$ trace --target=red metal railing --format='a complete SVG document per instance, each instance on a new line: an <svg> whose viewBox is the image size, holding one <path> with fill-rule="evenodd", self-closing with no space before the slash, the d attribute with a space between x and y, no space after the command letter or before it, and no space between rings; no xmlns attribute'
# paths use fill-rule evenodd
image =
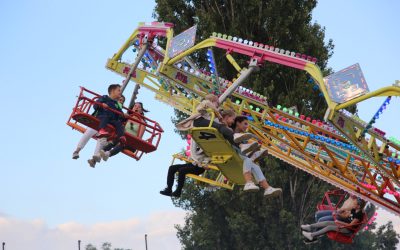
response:
<svg viewBox="0 0 400 250"><path fill-rule="evenodd" d="M140 124L140 126L144 126L144 133L141 139L137 136L127 133L125 133L128 142L127 148L123 152L139 161L144 152L148 153L156 150L159 144L163 130L158 123L146 117L133 112L129 115L119 112L107 107L104 108L107 109L117 114L125 117L127 121L131 121ZM97 129L97 125L99 121L96 117L90 114L95 111L93 107L95 104L100 105L102 104L96 101L101 96L96 93L85 88L81 87L80 93L78 99L68 120L67 125L83 133L85 132L87 126ZM127 107L123 107L123 110L128 111ZM129 148L135 149L137 150L129 150Z"/></svg>

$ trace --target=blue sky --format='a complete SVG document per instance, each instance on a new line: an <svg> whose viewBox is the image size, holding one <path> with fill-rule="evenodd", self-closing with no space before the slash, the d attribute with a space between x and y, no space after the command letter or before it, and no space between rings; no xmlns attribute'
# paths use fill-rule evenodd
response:
<svg viewBox="0 0 400 250"><path fill-rule="evenodd" d="M154 100L152 93L142 88L138 99L144 102L150 118L159 121L165 131L159 150L137 162L123 155L119 155L93 169L89 168L86 161L91 154L94 146L93 142L86 147L78 161L71 160L71 154L81 135L65 125L81 85L98 92L104 92L109 83L119 83L123 80L115 74L105 69L106 60L115 53L141 21L152 21L154 1L61 1L39 0L35 1L0 1L0 53L3 58L0 62L0 82L4 92L0 109L3 115L1 120L2 142L0 164L0 213L22 220L42 219L50 228L71 221L89 225L98 222L119 221L150 216L155 213L168 211L179 212L167 197L159 196L158 191L165 186L166 171L171 161L171 155L186 146L175 133L171 122L172 108ZM329 64L336 71L359 62L371 91L391 84L399 78L400 58L398 23L397 13L400 8L399 1L342 1L321 1L314 12L313 19L326 28L326 37L334 40L335 52ZM399 99L395 98L376 125L388 133L400 139L400 133L397 128ZM384 98L376 98L359 106L360 116L365 120L370 120Z"/></svg>

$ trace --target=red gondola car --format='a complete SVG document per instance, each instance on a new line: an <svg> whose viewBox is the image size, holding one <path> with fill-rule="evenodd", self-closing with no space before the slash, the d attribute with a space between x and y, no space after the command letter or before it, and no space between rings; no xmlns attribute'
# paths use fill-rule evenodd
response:
<svg viewBox="0 0 400 250"><path fill-rule="evenodd" d="M350 234L345 234L335 231L331 231L326 234L329 239L336 241L340 243L351 244L353 241L353 239L357 233L359 231L366 225L368 221L368 216L364 211L362 220L360 223L354 224L351 226L344 226L338 223L337 225L342 228L347 228L353 232ZM340 190L335 190L327 191L324 196L321 202L317 206L317 211L326 210L334 210L338 209L345 199L348 193L343 191L339 189Z"/></svg>
<svg viewBox="0 0 400 250"><path fill-rule="evenodd" d="M143 116L136 115L128 118L128 120L145 127L145 132L142 138L133 135L126 131L125 133L126 141L126 147L123 151L123 153L137 160L139 160L143 154L152 152L156 150L160 141L163 130L158 123ZM99 123L99 119L92 115L93 111L93 105L97 103L96 100L101 96L93 92L82 87L74 108L67 122L67 125L83 133L84 133L87 127L89 127L97 130ZM115 130L110 124L106 129L111 133L111 138L115 135ZM124 111L127 111L127 108L123 107ZM113 112L120 113L113 110Z"/></svg>

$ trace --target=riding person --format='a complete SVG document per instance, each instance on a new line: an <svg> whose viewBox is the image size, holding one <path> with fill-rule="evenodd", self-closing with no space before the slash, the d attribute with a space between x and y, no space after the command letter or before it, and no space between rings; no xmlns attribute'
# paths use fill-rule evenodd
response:
<svg viewBox="0 0 400 250"><path fill-rule="evenodd" d="M88 127L87 127L80 140L78 143L77 147L73 153L72 159L78 159L80 151L85 147L88 141L98 133L98 131L92 128ZM98 139L97 141L95 153L94 155L98 155L101 148L101 146ZM122 106L125 101L125 98L122 94L118 101L121 105ZM98 109L95 109L94 113L91 115L96 116L98 112Z"/></svg>
<svg viewBox="0 0 400 250"><path fill-rule="evenodd" d="M204 154L204 152L196 143L192 137L191 142L190 157L193 161L193 163L178 164L172 165L168 168L167 182L167 186L164 190L160 191L160 194L168 196L180 197L182 189L184 185L185 177L188 174L200 175L200 174L204 173L205 169L208 169L207 166L211 159ZM236 114L232 111L224 112L223 110L220 114L218 110L219 121L221 121L221 126L225 126L224 123L232 124ZM174 181L174 176L178 171L178 184L176 190L172 193L172 188ZM228 126L227 130L231 130Z"/></svg>
<svg viewBox="0 0 400 250"><path fill-rule="evenodd" d="M315 215L316 222L330 221L334 221L334 215L335 215L339 218L347 218L350 214L352 209L355 209L357 205L357 197L353 195L350 195L349 197L338 210L321 210L316 212Z"/></svg>
<svg viewBox="0 0 400 250"><path fill-rule="evenodd" d="M121 97L121 86L118 84L111 84L108 88L108 94L101 97L96 101L100 103L99 105L94 105L98 110L97 118L98 116L100 123L98 129L98 138L104 137L108 137L110 136L109 132L105 129L108 124L113 125L116 131L117 139L124 135L124 128L122 122L124 117L121 115L114 112L122 112L122 106L118 104L117 100Z"/></svg>
<svg viewBox="0 0 400 250"><path fill-rule="evenodd" d="M139 122L137 122L134 120L128 119L125 126L127 133L131 133L134 137L142 138L143 135L145 131L145 126ZM100 154L103 160L107 161L109 157L113 156L119 153L124 149L125 145L126 144L120 141L118 144L114 145L110 144L107 148L106 146L103 150L100 150ZM145 123L144 114L144 112L148 112L148 110L144 109L143 105L144 104L140 102L136 102L129 113L129 116L133 117L144 123ZM130 150L135 151L135 148Z"/></svg>
<svg viewBox="0 0 400 250"><path fill-rule="evenodd" d="M211 126L217 129L232 145L236 145L236 142L240 141L243 139L249 138L248 134L234 134L232 130L217 121L222 118L219 113L218 109L219 105L219 101L217 95L210 94L205 96L204 100L196 107L196 112L186 119L180 122L176 126L176 128L181 131L186 131L194 127L208 127L211 119L210 115L206 110L210 109L214 112L217 117L212 123Z"/></svg>
<svg viewBox="0 0 400 250"><path fill-rule="evenodd" d="M316 241L318 236L325 234L330 231L334 231L339 232L343 234L353 234L353 230L350 229L356 229L363 220L363 210L366 203L362 199L358 198L356 208L352 209L348 217L344 218L339 218L335 221L325 221L312 224L308 225L301 225L302 232L303 236L307 239L309 243ZM311 232L314 230L318 230L319 231Z"/></svg>
<svg viewBox="0 0 400 250"><path fill-rule="evenodd" d="M88 160L90 167L95 167L96 162L100 162L100 158L99 151L107 145L107 137L111 136L105 129L108 124L112 125L115 129L116 135L112 142L114 146L115 145L120 142L121 137L123 141L124 130L123 123L125 119L125 115L121 113L123 107L120 103L116 101L121 97L121 86L118 84L111 84L108 88L108 94L101 97L96 101L101 104L95 104L94 107L97 112L97 118L99 118L100 122L98 129L99 129L97 138L98 140L94 154L92 158ZM115 113L120 112L121 114Z"/></svg>
<svg viewBox="0 0 400 250"><path fill-rule="evenodd" d="M246 181L243 191L258 191L259 187L255 185L252 179L252 174L253 174L257 182L264 190L264 196L275 195L279 195L283 192L281 188L275 188L269 185L259 165L255 164L253 160L257 160L261 158L266 154L267 150L263 150L253 153L253 159L241 154L238 155L244 160L243 169L243 175ZM248 121L247 117L243 116L237 116L235 119L232 127L235 129L234 132L239 133L245 133L248 128Z"/></svg>

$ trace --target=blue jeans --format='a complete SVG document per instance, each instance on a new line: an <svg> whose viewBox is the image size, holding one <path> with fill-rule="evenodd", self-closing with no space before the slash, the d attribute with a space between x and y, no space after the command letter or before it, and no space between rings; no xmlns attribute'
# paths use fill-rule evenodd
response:
<svg viewBox="0 0 400 250"><path fill-rule="evenodd" d="M257 183L266 180L266 179L260 167L256 164L249 158L245 156L243 156L240 152L239 155L243 160L243 173L250 172L254 175L255 178Z"/></svg>
<svg viewBox="0 0 400 250"><path fill-rule="evenodd" d="M333 211L331 210L320 210L315 213L315 218L316 222L333 221L334 221L333 215Z"/></svg>
<svg viewBox="0 0 400 250"><path fill-rule="evenodd" d="M100 122L98 129L99 130L104 128L109 124L113 126L114 126L117 137L118 138L119 138L124 135L124 127L121 120L117 119L115 119L115 115L113 114L105 113L105 112L98 115L97 118L99 118Z"/></svg>

